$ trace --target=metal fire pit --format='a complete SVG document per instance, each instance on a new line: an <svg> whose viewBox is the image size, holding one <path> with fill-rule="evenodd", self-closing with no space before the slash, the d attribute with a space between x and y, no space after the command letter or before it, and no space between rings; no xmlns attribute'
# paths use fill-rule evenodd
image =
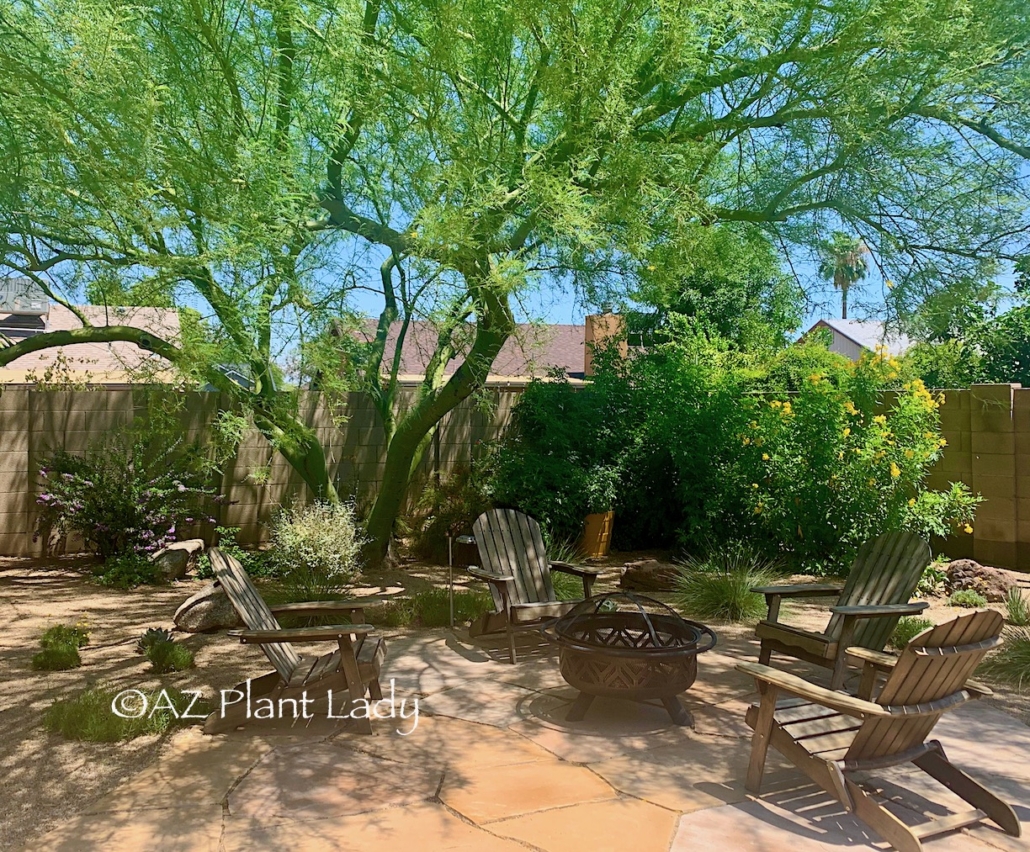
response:
<svg viewBox="0 0 1030 852"><path fill-rule="evenodd" d="M582 721L595 696L614 697L641 701L660 699L676 725L693 725L692 716L675 697L693 685L697 675L697 655L711 649L717 642L716 634L707 626L684 619L666 605L651 598L624 592L615 592L586 600L566 614L542 628L545 637L559 647L561 675L580 694L567 714L568 721Z"/></svg>

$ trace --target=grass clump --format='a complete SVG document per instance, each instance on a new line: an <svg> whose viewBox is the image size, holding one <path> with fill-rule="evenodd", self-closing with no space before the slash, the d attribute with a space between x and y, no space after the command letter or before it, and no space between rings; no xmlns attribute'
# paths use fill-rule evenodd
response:
<svg viewBox="0 0 1030 852"><path fill-rule="evenodd" d="M679 567L676 580L677 602L683 611L692 616L733 621L757 620L766 613L764 595L751 591L753 587L770 585L776 578L776 563L763 557L744 542L731 542L708 550L703 557L686 559Z"/></svg>
<svg viewBox="0 0 1030 852"><path fill-rule="evenodd" d="M154 642L145 649L145 655L152 665L154 671L160 674L183 671L194 666L194 655L189 649L170 640L159 640Z"/></svg>
<svg viewBox="0 0 1030 852"><path fill-rule="evenodd" d="M78 648L73 645L54 645L45 648L33 656L31 665L34 670L43 671L60 671L69 670L81 666L81 659Z"/></svg>
<svg viewBox="0 0 1030 852"><path fill-rule="evenodd" d="M925 618L905 616L900 619L889 641L889 646L901 652L910 642L914 637L935 625L931 620Z"/></svg>
<svg viewBox="0 0 1030 852"><path fill-rule="evenodd" d="M41 636L40 643L44 649L57 646L71 646L77 648L85 647L89 642L90 632L83 620L75 625L56 624L48 628Z"/></svg>
<svg viewBox="0 0 1030 852"><path fill-rule="evenodd" d="M982 594L970 589L962 589L952 593L948 602L949 606L968 608L975 608L987 606L987 600Z"/></svg>
<svg viewBox="0 0 1030 852"><path fill-rule="evenodd" d="M1025 627L1030 625L1030 606L1019 588L1014 587L1009 589L1006 595L1005 602L1008 623L1017 627Z"/></svg>
<svg viewBox="0 0 1030 852"><path fill-rule="evenodd" d="M179 718L189 709L192 716L206 714L210 710L199 701L190 708L193 698L176 689L158 690L142 694L146 702L127 707L121 703L117 704L126 715L144 705L146 711L137 718L124 718L114 712L112 705L119 693L113 690L98 688L91 688L72 699L57 700L44 714L43 725L47 731L61 734L68 739L93 742L117 742L148 734L162 734L174 727L188 725L194 720Z"/></svg>
<svg viewBox="0 0 1030 852"><path fill-rule="evenodd" d="M450 626L450 612L448 590L435 588L419 592L407 599L388 602L369 608L366 612L367 619L374 624L386 627L405 627L414 626L428 628ZM456 624L469 622L494 609L492 597L488 592L477 590L454 590L454 616Z"/></svg>
<svg viewBox="0 0 1030 852"><path fill-rule="evenodd" d="M1007 632L1004 643L999 651L984 661L978 669L978 673L983 675L989 679L1012 684L1021 689L1025 681L1030 680L1030 628L1020 627Z"/></svg>

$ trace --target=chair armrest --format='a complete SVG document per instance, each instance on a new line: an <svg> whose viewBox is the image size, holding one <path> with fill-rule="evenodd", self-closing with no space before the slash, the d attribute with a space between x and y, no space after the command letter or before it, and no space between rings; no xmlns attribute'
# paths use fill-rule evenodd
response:
<svg viewBox="0 0 1030 852"><path fill-rule="evenodd" d="M753 663L738 663L736 669L755 678L755 680L772 685L781 690L812 701L850 716L862 718L866 716L887 717L891 715L887 709L880 705L821 687L796 676L771 667Z"/></svg>
<svg viewBox="0 0 1030 852"><path fill-rule="evenodd" d="M466 569L469 574L478 579L494 584L503 585L514 584L514 577L507 575L501 575L486 571L476 566L469 565Z"/></svg>
<svg viewBox="0 0 1030 852"><path fill-rule="evenodd" d="M847 605L830 607L832 612L845 616L861 618L895 616L915 615L922 612L928 607L929 603L921 601L903 604L869 605Z"/></svg>
<svg viewBox="0 0 1030 852"><path fill-rule="evenodd" d="M758 593L766 596L793 597L826 596L839 595L844 587L839 584L797 584L795 585L782 585L750 588L751 592Z"/></svg>
<svg viewBox="0 0 1030 852"><path fill-rule="evenodd" d="M342 636L359 635L366 635L374 632L376 628L369 624L352 624L321 627L268 630L247 630L231 631L227 634L234 638L239 638L242 644L272 644L289 642L322 641L338 641Z"/></svg>
<svg viewBox="0 0 1030 852"><path fill-rule="evenodd" d="M558 561L550 561L550 569L581 577L597 577L605 570L603 567L579 566L564 562Z"/></svg>
<svg viewBox="0 0 1030 852"><path fill-rule="evenodd" d="M297 614L339 612L347 612L362 611L368 604L329 600L331 601L316 601L289 603L269 607L273 614Z"/></svg>

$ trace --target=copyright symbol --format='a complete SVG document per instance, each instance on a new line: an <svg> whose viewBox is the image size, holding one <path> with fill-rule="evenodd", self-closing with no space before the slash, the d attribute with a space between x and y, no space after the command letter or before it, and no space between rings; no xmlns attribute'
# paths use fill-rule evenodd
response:
<svg viewBox="0 0 1030 852"><path fill-rule="evenodd" d="M114 714L122 718L135 719L141 718L146 714L148 702L145 693L138 689L128 689L115 694L111 704L111 709Z"/></svg>

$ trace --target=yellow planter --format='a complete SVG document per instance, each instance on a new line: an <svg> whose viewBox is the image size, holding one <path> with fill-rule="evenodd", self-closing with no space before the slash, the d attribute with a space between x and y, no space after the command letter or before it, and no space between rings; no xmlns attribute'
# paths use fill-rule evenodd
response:
<svg viewBox="0 0 1030 852"><path fill-rule="evenodd" d="M610 547L614 511L610 511L603 513L588 514L585 521L583 535L580 543L580 547L588 557L603 557L608 555Z"/></svg>

